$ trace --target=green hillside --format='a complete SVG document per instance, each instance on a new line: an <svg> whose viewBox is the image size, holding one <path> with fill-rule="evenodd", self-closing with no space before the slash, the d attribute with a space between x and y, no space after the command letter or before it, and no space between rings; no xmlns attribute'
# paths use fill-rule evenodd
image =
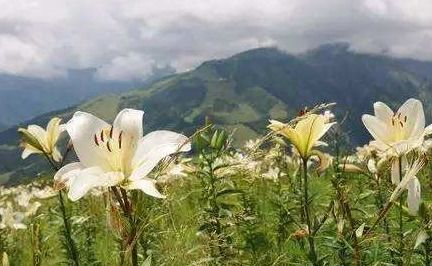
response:
<svg viewBox="0 0 432 266"><path fill-rule="evenodd" d="M91 112L107 120L112 120L117 112L123 108L137 108L145 111L145 130L149 131L157 128L174 129L190 134L209 117L215 123L236 131L235 138L239 144L264 132L268 119L273 118L283 120L293 116L305 105L311 106L323 102L335 102L347 109L336 108L337 114L342 115L348 113L347 132L353 143L365 142L367 136L360 120L361 113L371 112L373 102L378 100L397 105L409 97L416 97L425 102L432 98L432 89L430 79L432 75L432 63L411 60L395 59L382 56L353 53L345 43L324 46L300 55L289 55L275 48L264 48L247 51L225 59L205 62L194 70L165 78L144 88L135 90L119 95L106 95L71 108L43 115L25 123L46 124L49 118L55 115L63 117L66 122L76 109ZM0 133L0 179L18 183L21 178L33 176L44 169L44 164L33 158L29 159L24 163L19 157L18 137L15 127ZM430 118L432 111L425 106L426 115Z"/></svg>

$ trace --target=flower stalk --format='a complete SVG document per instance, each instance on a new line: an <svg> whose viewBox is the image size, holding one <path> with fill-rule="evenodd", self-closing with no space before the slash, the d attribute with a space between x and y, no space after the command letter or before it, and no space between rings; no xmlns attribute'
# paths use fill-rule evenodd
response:
<svg viewBox="0 0 432 266"><path fill-rule="evenodd" d="M404 235L403 228L403 198L401 194L399 197L399 206L398 211L399 209L398 218L398 222L399 226L398 230L399 236L399 258L398 265L403 265L403 256L404 246L403 239ZM402 159L400 156L398 159L398 167L399 175L400 179L399 182L402 182L402 176L403 178L402 171Z"/></svg>
<svg viewBox="0 0 432 266"><path fill-rule="evenodd" d="M376 177L376 187L377 191L376 202L378 212L380 212L383 210L384 206L385 203L382 195L382 191L381 187L382 183L381 182L381 178L378 174ZM390 233L390 227L386 216L384 216L382 221L382 225L386 234L387 238L387 240L390 244L392 241L392 237ZM394 254L394 253L391 249L390 252L390 258L391 256L393 262L395 261Z"/></svg>
<svg viewBox="0 0 432 266"><path fill-rule="evenodd" d="M64 198L61 189L58 193L58 199L60 207L60 210L63 222L64 229L63 234L65 238L65 242L70 259L74 263L72 264L76 266L80 265L79 260L79 253L75 242L72 237L72 232L70 220L69 216L66 209L65 199ZM42 152L54 171L59 171L60 167L56 165L50 155L45 152ZM60 165L63 165L67 155L72 147L68 147L62 160Z"/></svg>
<svg viewBox="0 0 432 266"><path fill-rule="evenodd" d="M137 232L136 231L136 226L135 221L133 215L132 205L130 201L129 200L126 190L122 188L120 188L121 193L123 198L124 206L124 212L125 216L129 219L130 226L130 230L126 247L130 245L132 265L137 266L138 264L138 255L136 241L134 241Z"/></svg>
<svg viewBox="0 0 432 266"><path fill-rule="evenodd" d="M72 237L72 233L71 226L68 214L67 213L62 191L58 191L58 196L64 227L64 236L65 236L68 249L71 259L76 266L80 265L79 260L79 256L78 251L76 247L76 244Z"/></svg>
<svg viewBox="0 0 432 266"><path fill-rule="evenodd" d="M306 221L308 233L309 254L309 258L313 264L314 265L318 265L318 261L315 244L314 239L313 226L311 221L311 217L309 202L308 189L308 174L307 163L308 159L307 158L302 160L303 172L303 197L304 195L303 202L304 216Z"/></svg>

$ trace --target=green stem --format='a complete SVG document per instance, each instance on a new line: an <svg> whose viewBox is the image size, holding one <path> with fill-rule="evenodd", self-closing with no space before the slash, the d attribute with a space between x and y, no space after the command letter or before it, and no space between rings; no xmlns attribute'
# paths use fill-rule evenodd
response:
<svg viewBox="0 0 432 266"><path fill-rule="evenodd" d="M304 198L303 206L304 208L304 217L305 217L308 229L308 233L309 253L309 257L313 265L318 265L316 250L314 241L314 237L312 229L312 225L310 217L310 211L308 198L308 182L307 163L307 159L303 159L303 178L304 194L303 192Z"/></svg>
<svg viewBox="0 0 432 266"><path fill-rule="evenodd" d="M132 206L128 198L127 191L120 187L120 193L114 185L111 189L113 193L120 205L126 218L128 218L130 225L130 231L129 235L126 240L124 238L121 247L122 251L120 254L120 265L124 265L124 259L125 259L124 255L126 251L129 244L132 245L131 254L132 266L138 266L138 255L136 241L133 240L136 236L136 228L134 218L133 220Z"/></svg>
<svg viewBox="0 0 432 266"><path fill-rule="evenodd" d="M73 262L74 265L78 266L79 264L79 259L78 250L74 241L72 237L71 231L71 227L68 215L67 214L66 207L64 201L63 194L62 196L62 191L59 191L58 196L60 207L62 217L64 226L64 230L66 241L67 246L69 250L68 254L70 254L71 258L70 258ZM54 162L51 156L51 155L48 154L44 152L43 153L51 167L52 167L54 171L58 171L60 168ZM67 155L69 151L69 147L66 154L63 157L63 159L60 165L60 166L63 165Z"/></svg>
<svg viewBox="0 0 432 266"><path fill-rule="evenodd" d="M5 236L6 238L6 233L4 229L0 229L0 259L5 251L6 253L6 243L5 243L6 241Z"/></svg>
<svg viewBox="0 0 432 266"><path fill-rule="evenodd" d="M119 192L115 186L110 187L110 188L119 204L124 214L126 211L125 205L121 196ZM124 253L125 247L125 243L124 239L121 239L120 244L120 248L121 252L119 253L120 261L119 265L123 265L126 263L124 262L125 256L125 251Z"/></svg>
<svg viewBox="0 0 432 266"><path fill-rule="evenodd" d="M384 200L382 196L381 185L379 176L376 176L376 184L378 193L377 196L377 206L380 211L382 211L384 207ZM386 217L384 217L383 220L383 226L386 234L388 243L392 243L392 239L389 224ZM394 254L393 250L390 250L390 256L392 260L393 264L395 261Z"/></svg>
<svg viewBox="0 0 432 266"><path fill-rule="evenodd" d="M346 197L344 193L341 193L340 196L341 201L344 211L344 212L349 223L352 234L353 239L354 253L354 261L356 266L360 266L361 264L361 253L356 232L355 222L352 216L351 209L351 208Z"/></svg>
<svg viewBox="0 0 432 266"><path fill-rule="evenodd" d="M403 239L403 200L402 195L400 195L399 200L399 260L398 264L401 265L403 265L403 246L404 248ZM402 178L402 161L401 157L399 157L398 162L399 178L400 178L399 182L401 182Z"/></svg>
<svg viewBox="0 0 432 266"><path fill-rule="evenodd" d="M132 246L132 251L131 255L132 263L133 266L138 266L138 255L136 241L133 240L136 236L136 227L132 211L132 206L128 198L128 197L127 193L125 189L121 188L120 190L123 197L123 201L125 206L126 215L128 218L130 222L131 230L129 238L129 241Z"/></svg>
<svg viewBox="0 0 432 266"><path fill-rule="evenodd" d="M425 265L428 266L432 265L431 262L430 254L431 250L431 240L428 238L425 243L424 245L425 253Z"/></svg>
<svg viewBox="0 0 432 266"><path fill-rule="evenodd" d="M61 191L59 191L58 196L60 204L60 208L63 220L64 225L66 242L69 248L70 254L74 265L77 266L79 265L79 258L77 249L74 240L72 239L70 222L67 214L63 196Z"/></svg>

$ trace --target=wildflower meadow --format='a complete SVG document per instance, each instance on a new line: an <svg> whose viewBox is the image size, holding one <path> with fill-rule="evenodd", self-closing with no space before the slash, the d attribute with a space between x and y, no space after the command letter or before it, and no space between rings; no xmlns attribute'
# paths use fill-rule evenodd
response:
<svg viewBox="0 0 432 266"><path fill-rule="evenodd" d="M0 187L0 261L6 265L216 265L432 265L432 189L430 157L432 145L432 125L426 125L422 102L411 97L395 111L382 102L373 103L374 114L365 114L357 119L362 121L370 136L369 144L356 148L346 143L341 126L346 120L333 114L334 103L322 104L303 110L289 121L270 120L266 131L260 138L248 140L243 147L234 146L232 132L208 121L189 136L164 129L144 134L143 121L153 120L140 110L126 109L119 112L112 124L86 112L76 112L68 122L55 117L46 125L33 125L17 130L21 137L22 157L42 156L51 170L51 174L35 177L32 182L12 187Z"/></svg>

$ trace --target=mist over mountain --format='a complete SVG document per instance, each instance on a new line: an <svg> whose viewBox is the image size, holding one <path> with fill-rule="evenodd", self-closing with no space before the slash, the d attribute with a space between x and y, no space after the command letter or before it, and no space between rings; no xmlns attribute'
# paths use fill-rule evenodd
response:
<svg viewBox="0 0 432 266"><path fill-rule="evenodd" d="M146 132L156 129L173 129L190 134L203 124L205 117L210 117L213 122L235 131L235 138L238 144L265 133L268 119L288 120L296 115L301 108L325 102L336 102L335 111L339 117L347 115L345 131L353 144L365 143L369 137L361 122L361 114L374 112L372 106L375 101L383 101L396 108L409 97L416 97L423 101L428 122L432 116L432 82L432 63L408 59L397 59L380 55L353 53L347 44L339 43L326 45L299 55L291 55L275 48L263 48L246 51L225 59L208 61L191 71L166 77L145 86L117 95L104 95L76 106L42 115L23 124L34 124L45 125L52 116L61 116L66 122L76 110L88 111L111 122L118 111L124 108L143 109L146 113L144 120ZM20 151L17 146L18 138L15 127L0 133L0 173L4 181L15 182L26 176L32 176L45 169L45 165L37 158L33 157L24 162L20 158Z"/></svg>
<svg viewBox="0 0 432 266"><path fill-rule="evenodd" d="M18 76L7 74L0 74L0 130L50 111L61 109L71 106L90 98L107 93L116 93L123 92L130 89L144 86L149 83L166 75L173 74L176 70L169 67L157 68L153 68L153 75L145 79L140 80L120 81L114 81L100 80L95 76L96 72L96 68L79 69L70 69L65 77L47 79Z"/></svg>

